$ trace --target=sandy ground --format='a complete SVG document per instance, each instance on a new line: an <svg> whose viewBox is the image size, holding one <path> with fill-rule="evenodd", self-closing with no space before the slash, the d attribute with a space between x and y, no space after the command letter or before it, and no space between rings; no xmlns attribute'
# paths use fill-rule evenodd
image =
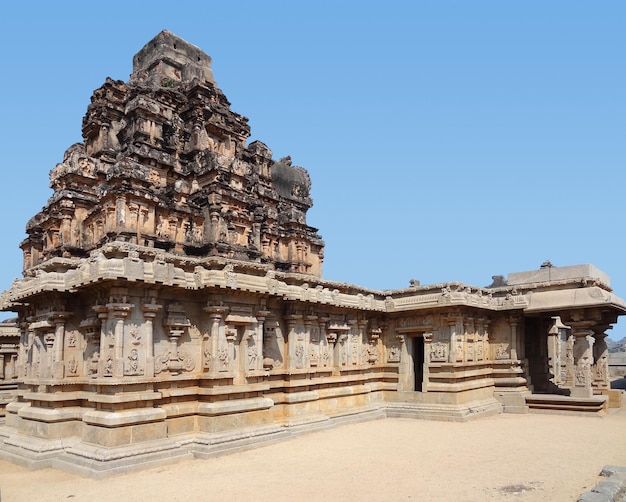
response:
<svg viewBox="0 0 626 502"><path fill-rule="evenodd" d="M49 469L31 471L0 461L0 486L2 502L21 501L85 501L116 500L133 501L252 500L259 501L324 500L515 501L561 501L576 500L579 494L595 485L601 468L607 464L626 466L626 407L602 417L581 417L531 414L527 415L501 415L466 423L437 422L408 419L389 419L346 425L332 429L302 435L294 439L208 460L194 460L97 481Z"/></svg>

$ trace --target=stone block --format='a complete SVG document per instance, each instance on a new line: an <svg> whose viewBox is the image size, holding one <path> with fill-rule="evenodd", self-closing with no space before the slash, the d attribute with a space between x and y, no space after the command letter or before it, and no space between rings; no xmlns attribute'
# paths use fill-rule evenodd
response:
<svg viewBox="0 0 626 502"><path fill-rule="evenodd" d="M105 427L94 425L86 424L83 426L82 441L86 443L107 447L117 447L131 444L132 440L132 429L129 427Z"/></svg>
<svg viewBox="0 0 626 502"><path fill-rule="evenodd" d="M595 492L589 491L580 495L577 502L613 502L614 499L608 497L607 495Z"/></svg>
<svg viewBox="0 0 626 502"><path fill-rule="evenodd" d="M182 417L169 418L167 421L167 428L168 436L174 436L184 434L188 434L196 431L198 427L197 424L197 416L184 416Z"/></svg>
<svg viewBox="0 0 626 502"><path fill-rule="evenodd" d="M549 282L578 279L595 279L605 285L610 286L610 277L593 265L587 264L570 266L543 268L538 270L522 272L509 273L507 282L509 286L514 286L526 284Z"/></svg>
<svg viewBox="0 0 626 502"><path fill-rule="evenodd" d="M131 428L131 443L138 443L168 438L167 437L168 433L168 428L166 422L157 422L153 423L134 425Z"/></svg>
<svg viewBox="0 0 626 502"><path fill-rule="evenodd" d="M73 421L53 422L49 423L36 420L21 419L19 423L19 433L36 438L47 439L56 439L75 436L80 434L80 429L83 424L79 421Z"/></svg>
<svg viewBox="0 0 626 502"><path fill-rule="evenodd" d="M603 476L607 477L612 476L615 474L626 474L626 467L622 466L608 465L604 466L599 476Z"/></svg>

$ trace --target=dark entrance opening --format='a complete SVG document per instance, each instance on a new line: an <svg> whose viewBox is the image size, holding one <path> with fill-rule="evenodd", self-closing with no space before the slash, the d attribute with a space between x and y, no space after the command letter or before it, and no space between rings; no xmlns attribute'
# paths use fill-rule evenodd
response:
<svg viewBox="0 0 626 502"><path fill-rule="evenodd" d="M424 355L424 341L423 337L413 337L412 341L413 343L413 364L415 385L414 388L415 391L422 392L423 388L423 377Z"/></svg>
<svg viewBox="0 0 626 502"><path fill-rule="evenodd" d="M553 376L550 372L548 356L548 332L551 326L549 319L541 318L529 318L525 319L524 333L525 353L528 362L526 378L534 393L554 393L554 386L550 380Z"/></svg>

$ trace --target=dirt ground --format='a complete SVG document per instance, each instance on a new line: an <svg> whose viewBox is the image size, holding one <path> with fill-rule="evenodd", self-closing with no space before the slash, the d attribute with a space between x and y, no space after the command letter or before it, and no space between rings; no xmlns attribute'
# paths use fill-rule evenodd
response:
<svg viewBox="0 0 626 502"><path fill-rule="evenodd" d="M409 419L388 419L352 424L299 436L294 439L208 460L194 460L96 481L50 469L31 471L0 461L0 490L2 502L23 501L93 501L122 499L126 502L141 501L238 500L273 501L311 500L322 501L340 500L499 501L570 501L596 484L600 470L607 464L626 466L626 411L624 407L603 417L583 417L536 414L495 416L466 423L440 422Z"/></svg>

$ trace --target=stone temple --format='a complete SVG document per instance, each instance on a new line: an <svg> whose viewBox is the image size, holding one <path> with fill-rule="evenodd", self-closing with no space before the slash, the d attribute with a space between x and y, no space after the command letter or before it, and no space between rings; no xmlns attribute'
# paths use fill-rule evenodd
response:
<svg viewBox="0 0 626 502"><path fill-rule="evenodd" d="M508 274L486 288L457 283L412 286L398 290L377 291L322 279L324 243L317 230L307 224L311 183L308 172L285 158L274 160L270 148L258 140L248 144L250 131L247 118L234 112L213 79L210 56L173 34L163 30L135 56L129 81L108 80L94 93L82 124L83 142L71 145L49 175L53 194L44 208L27 223L22 277L1 295L0 309L18 313L14 323L2 323L1 391L10 394L0 432L0 457L32 468L49 466L96 477L190 457L202 457L343 422L384 417L410 417L461 421L497 413L558 412L601 414L620 398L609 389L605 332L626 310L626 303L611 292L609 277L592 265L554 267L548 262L535 271Z"/></svg>

